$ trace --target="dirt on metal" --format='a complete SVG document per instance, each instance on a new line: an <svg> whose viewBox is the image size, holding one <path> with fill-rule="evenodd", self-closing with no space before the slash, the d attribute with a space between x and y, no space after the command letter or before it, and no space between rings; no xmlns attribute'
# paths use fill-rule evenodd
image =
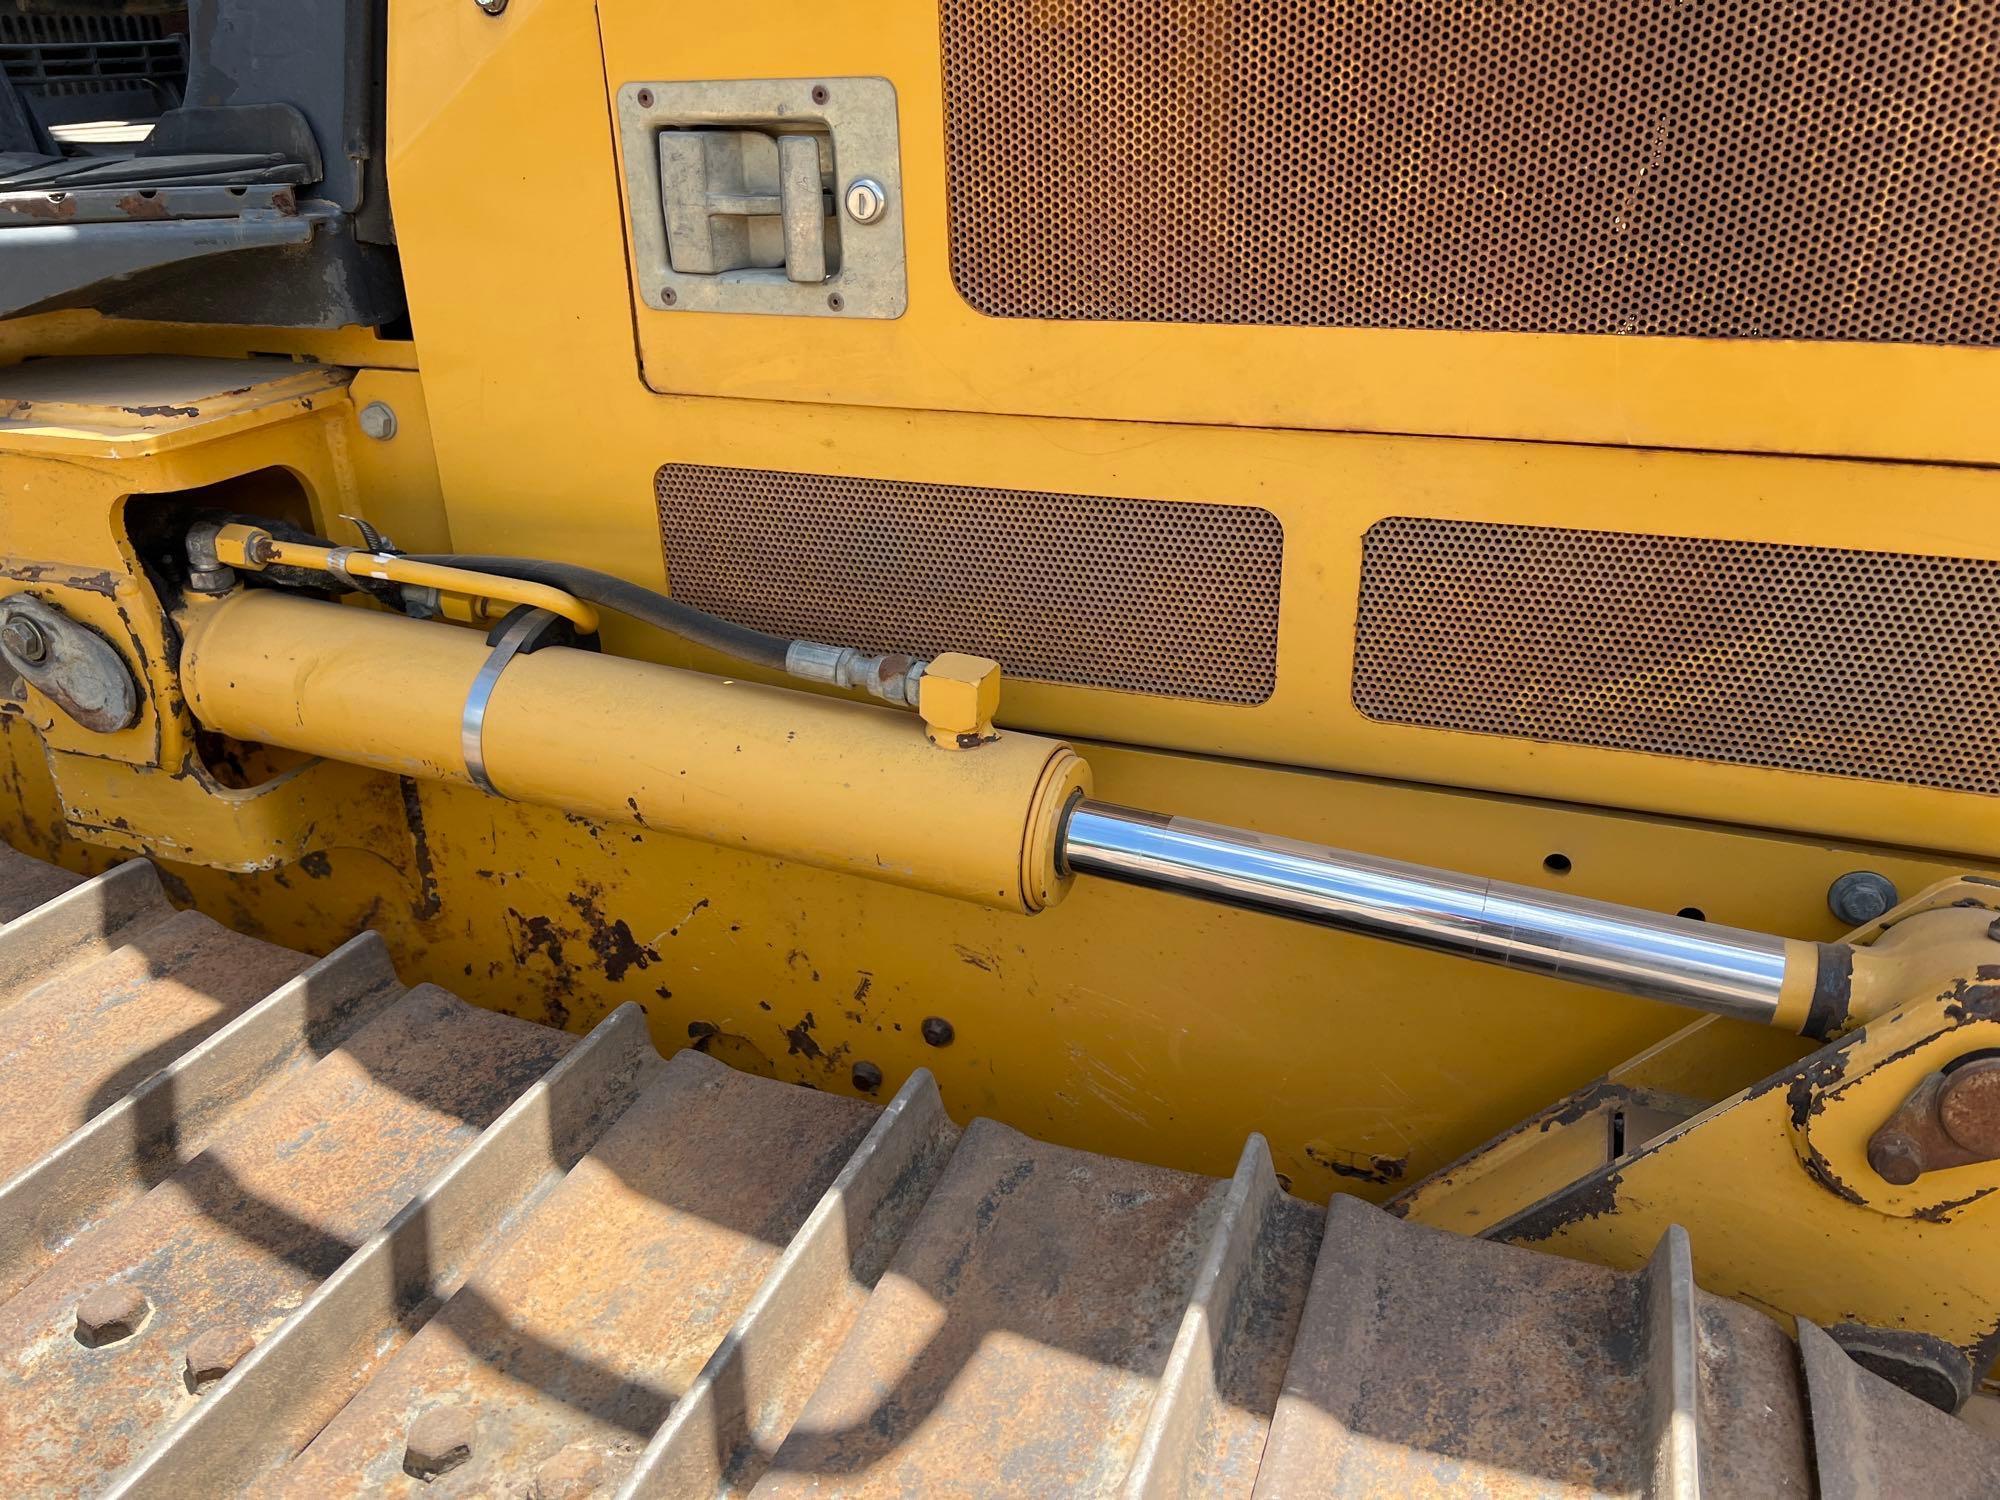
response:
<svg viewBox="0 0 2000 1500"><path fill-rule="evenodd" d="M111 1477L198 1399L185 1382L190 1351L223 1326L262 1338L574 1043L567 1035L472 1008L439 989L420 987L135 1204L88 1232L0 1310L0 1486L12 1493L87 1493ZM78 1307L111 1288L144 1297L149 1309L130 1336L89 1348L76 1337Z"/></svg>
<svg viewBox="0 0 2000 1500"><path fill-rule="evenodd" d="M113 1104L165 1064L221 1027L308 965L304 956L229 931L200 913L181 911L135 937L119 950L24 995L5 1010L0 1035L0 1089L9 1105L0 1115L0 1181L27 1166L54 1140Z"/></svg>
<svg viewBox="0 0 2000 1500"><path fill-rule="evenodd" d="M322 1008L363 1007L293 1065L282 1047L193 1154L141 1154L159 1172L37 1252L31 1278L0 1306L0 1490L48 1495L375 1494L582 1496L831 1493L1628 1496L1863 1494L1845 1475L1922 1476L1923 1494L1988 1493L1999 1470L1991 1443L1805 1333L1807 1360L1764 1314L1700 1292L1678 1229L1637 1276L1418 1226L1344 1196L1324 1211L1285 1194L1256 1136L1228 1181L1047 1145L986 1119L957 1130L928 1071L902 1082L888 1108L746 1075L692 1048L660 1060L634 1007L614 1012L585 1039L469 1006L433 986L401 991L372 941L326 969ZM142 867L80 883L0 856L0 904L55 895L0 928L11 969L35 981L0 1013L0 1065L23 1067L13 1149L49 1172L95 1158L71 1131L105 1077L140 1086L154 1131L192 1108L157 1070L307 962L162 909ZM305 1024L293 989L254 1018ZM31 1099L36 1068L69 1092L56 1107ZM60 941L44 963L17 951L38 931ZM36 1010L43 993L68 997L69 1016ZM96 938L75 913L110 913Z"/></svg>

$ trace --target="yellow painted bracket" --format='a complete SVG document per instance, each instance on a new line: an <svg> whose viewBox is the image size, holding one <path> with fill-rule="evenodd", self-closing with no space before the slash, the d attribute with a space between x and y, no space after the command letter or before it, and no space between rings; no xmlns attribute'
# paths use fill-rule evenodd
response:
<svg viewBox="0 0 2000 1500"><path fill-rule="evenodd" d="M327 759L310 759L248 789L220 784L196 759L180 774L83 755L51 753L48 767L61 795L65 824L73 835L92 843L173 861L239 872L280 869L327 850L353 848L372 852L414 879L408 826L396 777Z"/></svg>
<svg viewBox="0 0 2000 1500"><path fill-rule="evenodd" d="M1390 1209L1413 1221L1467 1235L1479 1235L1513 1213L1602 1168L1623 1153L1626 1143L1648 1140L1699 1112L1705 1101L1629 1086L1604 1078L1572 1094L1421 1181L1391 1201Z"/></svg>
<svg viewBox="0 0 2000 1500"><path fill-rule="evenodd" d="M1928 1173L1907 1188L1887 1184L1866 1165L1867 1142L1923 1076L1955 1057L2000 1046L2000 943L1986 939L1982 956L1946 981L1913 991L1903 1005L1513 1215L1492 1229L1494 1237L1616 1267L1637 1268L1668 1223L1682 1224L1700 1247L1708 1289L1769 1309L1782 1309L1826 1325L1848 1322L1929 1332L1957 1345L1981 1371L2000 1353L2000 1260L1990 1249L2000 1218L2000 1163L1980 1163ZM1882 939L1907 931L1913 967L1924 951L1967 950L1966 930L1990 927L1993 913L1983 907L1930 906L1891 926Z"/></svg>
<svg viewBox="0 0 2000 1500"><path fill-rule="evenodd" d="M2000 964L1995 965L1988 980L1968 983L1947 1004L1914 1004L1870 1026L1862 1044L1843 1059L1853 1072L1820 1076L1803 1087L1793 1121L1795 1143L1810 1172L1833 1192L1872 1211L1890 1217L1948 1224L1969 1205L2000 1190L2000 1162L1983 1162L1927 1171L1908 1186L1889 1183L1875 1172L1866 1158L1870 1140L1925 1077L1966 1055L2000 1052Z"/></svg>
<svg viewBox="0 0 2000 1500"><path fill-rule="evenodd" d="M1682 1224L1698 1247L1707 1289L1827 1325L1852 1322L1932 1333L1961 1348L1978 1371L2000 1354L2000 1260L1989 1248L2000 1225L2000 1161L1929 1171L1907 1187L1888 1183L1866 1161L1869 1141L1925 1076L1968 1054L2000 1050L2000 942L1988 935L2000 906L2000 883L1970 877L1938 883L1854 934L1856 1030L1712 1104L1692 1099L1684 1121L1659 1113L1606 1150L1601 1115L1613 1104L1629 1127L1651 1090L1697 1090L1715 1078L1714 1053L1738 1024L1708 1017L1416 1186L1399 1201L1407 1217L1621 1268L1639 1268L1668 1224Z"/></svg>

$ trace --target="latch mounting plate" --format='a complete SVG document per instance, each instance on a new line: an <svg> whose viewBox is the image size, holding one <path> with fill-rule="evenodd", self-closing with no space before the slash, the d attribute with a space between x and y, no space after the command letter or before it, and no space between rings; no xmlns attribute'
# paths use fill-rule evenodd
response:
<svg viewBox="0 0 2000 1500"><path fill-rule="evenodd" d="M616 94L638 294L644 306L664 312L715 312L882 319L899 317L908 305L896 92L886 78L850 77L813 79L627 82ZM826 242L838 250L817 280L810 269L749 265L715 271L676 269L669 239L669 207L663 187L663 141L696 131L762 132L778 138L806 133L823 137L822 159L830 161L827 188L837 219ZM882 196L884 208L872 219L858 220L843 207L848 185L864 179Z"/></svg>

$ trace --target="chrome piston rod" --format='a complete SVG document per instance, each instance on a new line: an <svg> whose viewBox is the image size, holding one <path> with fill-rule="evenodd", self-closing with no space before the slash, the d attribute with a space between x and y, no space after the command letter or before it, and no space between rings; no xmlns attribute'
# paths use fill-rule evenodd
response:
<svg viewBox="0 0 2000 1500"><path fill-rule="evenodd" d="M1498 964L1504 967L1769 1024L1777 1017L1790 951L1805 947L1779 937L1708 924L1186 819L1081 801L1069 812L1059 856L1070 870Z"/></svg>

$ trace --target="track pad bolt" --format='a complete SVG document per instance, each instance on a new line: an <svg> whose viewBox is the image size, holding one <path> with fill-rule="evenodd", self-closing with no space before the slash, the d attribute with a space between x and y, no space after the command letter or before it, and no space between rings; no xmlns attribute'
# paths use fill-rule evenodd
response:
<svg viewBox="0 0 2000 1500"><path fill-rule="evenodd" d="M110 1284L91 1292L77 1304L75 1336L80 1344L94 1348L121 1341L136 1333L150 1311L148 1300L137 1288L128 1284Z"/></svg>
<svg viewBox="0 0 2000 1500"><path fill-rule="evenodd" d="M429 1482L461 1466L471 1459L474 1430L473 1415L463 1407L441 1406L427 1411L414 1420L409 1428L402 1468L413 1477Z"/></svg>
<svg viewBox="0 0 2000 1500"><path fill-rule="evenodd" d="M254 1340L241 1329L230 1327L205 1329L190 1342L185 1357L184 1380L190 1393L201 1394L225 1377L254 1346Z"/></svg>
<svg viewBox="0 0 2000 1500"><path fill-rule="evenodd" d="M541 1464L534 1474L529 1492L530 1500L586 1500L609 1489L610 1467L604 1454L587 1442L579 1441L566 1446Z"/></svg>

